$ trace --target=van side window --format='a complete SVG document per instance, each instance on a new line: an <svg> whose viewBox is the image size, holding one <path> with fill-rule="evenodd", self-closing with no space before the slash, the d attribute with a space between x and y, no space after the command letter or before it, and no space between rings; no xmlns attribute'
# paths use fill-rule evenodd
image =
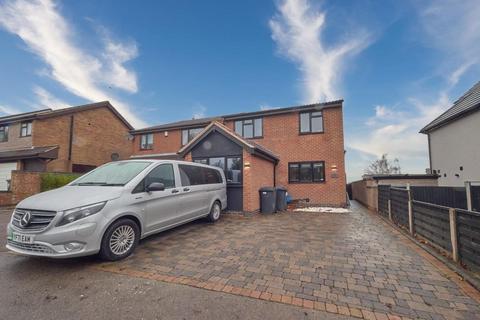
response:
<svg viewBox="0 0 480 320"><path fill-rule="evenodd" d="M214 169L195 166L185 165L179 165L180 174L182 186L189 186L205 184L209 184L222 183L222 179L220 173Z"/></svg>
<svg viewBox="0 0 480 320"><path fill-rule="evenodd" d="M173 168L172 164L162 164L153 169L134 189L131 193L136 193L145 192L145 187L149 185L154 182L163 183L166 189L171 188L175 188L175 180Z"/></svg>
<svg viewBox="0 0 480 320"><path fill-rule="evenodd" d="M175 187L175 179L174 175L173 166L170 164L162 164L153 169L145 178L145 186L147 186L154 182L163 183L166 189Z"/></svg>
<svg viewBox="0 0 480 320"><path fill-rule="evenodd" d="M180 174L182 186L188 186L199 185L204 184L204 177L203 172L201 167L192 166L188 165L179 165Z"/></svg>
<svg viewBox="0 0 480 320"><path fill-rule="evenodd" d="M206 182L207 184L211 184L222 183L222 178L220 173L218 170L207 168L202 168L205 172L205 176Z"/></svg>

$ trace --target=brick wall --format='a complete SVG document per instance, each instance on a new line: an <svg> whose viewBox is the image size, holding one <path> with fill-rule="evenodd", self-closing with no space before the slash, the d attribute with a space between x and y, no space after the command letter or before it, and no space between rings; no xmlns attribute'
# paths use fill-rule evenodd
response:
<svg viewBox="0 0 480 320"><path fill-rule="evenodd" d="M5 151L15 149L27 148L32 146L32 136L24 137L20 137L21 122L15 123L9 124L8 129L8 141L0 142L0 150Z"/></svg>
<svg viewBox="0 0 480 320"><path fill-rule="evenodd" d="M276 184L287 187L289 194L294 198L309 199L311 204L342 206L346 205L346 181L344 155L344 144L342 108L336 107L323 109L324 125L324 133L304 135L299 134L299 112L263 117L263 138L254 140L279 155L280 161L276 169ZM288 184L288 162L325 161L325 183L316 183ZM152 150L139 150L141 135L136 135L133 144L133 154L144 154L176 152L181 148L181 130L168 130L168 137L164 137L164 132L154 133L154 145ZM234 132L234 121L226 121L225 124ZM258 202L256 198L251 201L250 207L255 206ZM258 197L258 188L254 196L251 190L252 197ZM259 170L259 178L266 173ZM254 168L253 161L251 168Z"/></svg>
<svg viewBox="0 0 480 320"><path fill-rule="evenodd" d="M254 140L279 155L280 161L276 170L276 184L287 187L289 194L294 198L309 198L312 204L343 206L346 201L346 182L344 156L343 117L341 108L328 108L323 110L324 124L324 133L304 135L299 135L299 112L265 117L263 117L263 138ZM288 162L325 161L325 171L326 179L325 183L288 184ZM228 121L226 125L234 131L234 121ZM337 175L333 177L333 166L337 167Z"/></svg>
<svg viewBox="0 0 480 320"><path fill-rule="evenodd" d="M186 154L184 158L185 161L192 161L192 157L191 152L190 152Z"/></svg>
<svg viewBox="0 0 480 320"><path fill-rule="evenodd" d="M243 153L243 162L244 166L243 171L243 210L251 212L259 210L259 188L267 186L273 186L273 172L274 164L268 161L250 154L244 150ZM251 165L248 167L248 162Z"/></svg>
<svg viewBox="0 0 480 320"><path fill-rule="evenodd" d="M360 202L370 209L377 210L378 204L378 189L377 185L374 181L370 180L360 180L351 183L352 187L352 198Z"/></svg>
<svg viewBox="0 0 480 320"><path fill-rule="evenodd" d="M8 191L0 191L0 206L9 206L13 204L12 199L12 192Z"/></svg>
<svg viewBox="0 0 480 320"><path fill-rule="evenodd" d="M172 130L153 133L153 148L149 150L141 150L140 148L141 134L134 136L132 153L135 155L149 154L166 153L173 153L178 151L181 147L181 139L182 129L175 129L177 130ZM165 132L169 132L167 136L165 136Z"/></svg>
<svg viewBox="0 0 480 320"><path fill-rule="evenodd" d="M118 153L121 159L126 159L130 157L131 153L131 141L128 140L128 129L107 107L82 111L73 114L74 120L73 128L74 126L72 146L71 160L68 159L71 115L65 115L33 121L33 146L59 145L59 150L58 159L49 162L47 166L47 171L62 172L70 172L72 164L78 164L98 166L110 161L112 153Z"/></svg>
<svg viewBox="0 0 480 320"><path fill-rule="evenodd" d="M15 204L28 197L35 194L39 193L41 190L41 180L40 173L36 172L14 171L12 173L12 192L13 196L12 199Z"/></svg>
<svg viewBox="0 0 480 320"><path fill-rule="evenodd" d="M35 194L39 193L41 188L41 182L40 173L36 172L12 171L11 187L11 191L7 192L0 192L0 206L14 205L26 198Z"/></svg>

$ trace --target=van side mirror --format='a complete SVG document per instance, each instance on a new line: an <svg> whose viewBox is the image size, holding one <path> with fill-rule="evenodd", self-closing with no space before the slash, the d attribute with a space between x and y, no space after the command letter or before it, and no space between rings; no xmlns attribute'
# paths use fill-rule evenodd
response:
<svg viewBox="0 0 480 320"><path fill-rule="evenodd" d="M165 190L165 185L162 183L157 182L153 182L146 187L146 192L158 191L162 191Z"/></svg>

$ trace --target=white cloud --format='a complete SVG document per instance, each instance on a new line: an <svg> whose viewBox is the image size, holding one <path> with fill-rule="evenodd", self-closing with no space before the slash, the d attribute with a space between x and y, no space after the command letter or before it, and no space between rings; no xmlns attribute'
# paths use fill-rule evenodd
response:
<svg viewBox="0 0 480 320"><path fill-rule="evenodd" d="M477 0L454 1L444 0L427 2L422 2L419 12L419 21L424 33L424 40L432 47L443 54L441 66L444 70L442 77L446 85L436 94L437 98L427 102L422 99L413 97L405 100L403 109L399 111L395 108L389 108L382 106L375 106L375 116L367 120L366 125L370 128L366 128L367 134L361 138L355 136L348 145L352 148L376 157L388 152L392 157L408 160L416 159L423 162L428 151L426 135L417 133L420 129L437 117L453 104L449 96L450 91L470 68L480 63L480 18L480 7Z"/></svg>
<svg viewBox="0 0 480 320"><path fill-rule="evenodd" d="M124 43L119 42L114 40L108 31L104 28L100 28L103 38L105 50L102 56L105 62L102 74L102 80L106 83L129 92L134 93L138 91L137 78L135 73L125 68L123 64L137 57L138 53L138 49L135 42L131 41Z"/></svg>
<svg viewBox="0 0 480 320"><path fill-rule="evenodd" d="M31 1L19 0L11 2L6 2L0 5L0 25L10 32L19 36L33 53L39 56L48 65L47 74L62 85L70 92L89 101L109 100L134 126L142 126L146 124L135 116L127 105L106 92L106 87L114 87L129 92L134 92L138 90L135 72L125 68L124 63L134 58L137 54L136 46L132 43L125 44L112 40L107 33L103 33L104 48L90 52L75 42L74 30L60 13L56 4L50 0L39 0Z"/></svg>
<svg viewBox="0 0 480 320"><path fill-rule="evenodd" d="M35 86L33 90L35 94L37 97L38 102L37 107L43 108L47 108L56 109L69 107L72 106L62 100L57 98L54 96L49 92L43 88L38 86Z"/></svg>
<svg viewBox="0 0 480 320"><path fill-rule="evenodd" d="M193 113L192 118L194 119L198 119L205 118L206 116L206 107L201 104L196 104L193 108Z"/></svg>
<svg viewBox="0 0 480 320"><path fill-rule="evenodd" d="M427 44L443 52L445 57L440 72L446 73L450 85L452 86L456 84L464 73L474 66L480 64L480 6L478 0L464 0L460 1L446 0L434 0L427 2L418 2L420 9L420 22L424 31L424 39Z"/></svg>
<svg viewBox="0 0 480 320"><path fill-rule="evenodd" d="M267 104L261 104L260 106L260 110L264 111L267 110L277 109L279 107L274 107Z"/></svg>
<svg viewBox="0 0 480 320"><path fill-rule="evenodd" d="M346 58L359 52L369 45L370 39L368 34L360 29L346 40L335 45L327 46L322 36L326 26L326 12L316 9L306 0L284 0L277 4L278 12L269 22L273 38L277 45L281 54L296 63L303 76L304 98L305 102L309 103L328 100L334 100L339 98L338 83Z"/></svg>
<svg viewBox="0 0 480 320"><path fill-rule="evenodd" d="M362 165L350 169L355 172L349 172L349 176L359 178L365 168L372 159L379 158L382 154L387 153L392 158L398 158L400 163L407 173L422 173L428 166L428 150L427 137L418 131L447 109L451 104L446 92L441 92L436 99L429 103L425 103L414 98L407 99L407 106L403 109L399 111L385 106L375 106L375 116L367 120L366 125L369 128L364 128L363 132L354 136L347 140L347 147L361 152L367 156L361 160Z"/></svg>
<svg viewBox="0 0 480 320"><path fill-rule="evenodd" d="M428 144L426 135L420 134L419 130L441 114L452 105L451 92L467 72L480 65L480 7L477 0L452 1L448 0L427 1L416 3L418 10L419 24L415 30L415 34L421 34L426 45L440 54L440 61L429 77L439 76L444 85L440 85L438 91L431 94L434 98L428 101L424 98L419 98L414 95L403 102L400 111L397 106L390 108L383 106L375 106L375 115L367 120L361 133L347 139L347 147L360 152L360 159L353 164L349 165L349 174L350 180L359 178L365 168L372 159L380 157L383 153L387 153L393 158L398 158L404 172L423 172L428 165ZM427 91L422 87L419 91L425 96Z"/></svg>
<svg viewBox="0 0 480 320"><path fill-rule="evenodd" d="M22 111L18 110L20 109L13 108L8 106L0 105L0 114L3 115L9 115L21 113Z"/></svg>

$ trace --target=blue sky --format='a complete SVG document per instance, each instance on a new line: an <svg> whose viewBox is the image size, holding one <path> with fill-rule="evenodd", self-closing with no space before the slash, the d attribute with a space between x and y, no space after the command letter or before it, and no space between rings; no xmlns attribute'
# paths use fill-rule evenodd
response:
<svg viewBox="0 0 480 320"><path fill-rule="evenodd" d="M137 128L182 119L287 106L345 98L344 111L345 140L347 152L347 174L350 180L359 178L370 161L385 153L398 158L404 172L414 173L423 172L428 165L426 137L418 133L419 129L447 108L457 98L479 80L480 34L480 7L476 0L454 1L320 1L313 0L177 1L68 1L0 1L0 115L28 111L45 107L58 108L109 99Z"/></svg>

